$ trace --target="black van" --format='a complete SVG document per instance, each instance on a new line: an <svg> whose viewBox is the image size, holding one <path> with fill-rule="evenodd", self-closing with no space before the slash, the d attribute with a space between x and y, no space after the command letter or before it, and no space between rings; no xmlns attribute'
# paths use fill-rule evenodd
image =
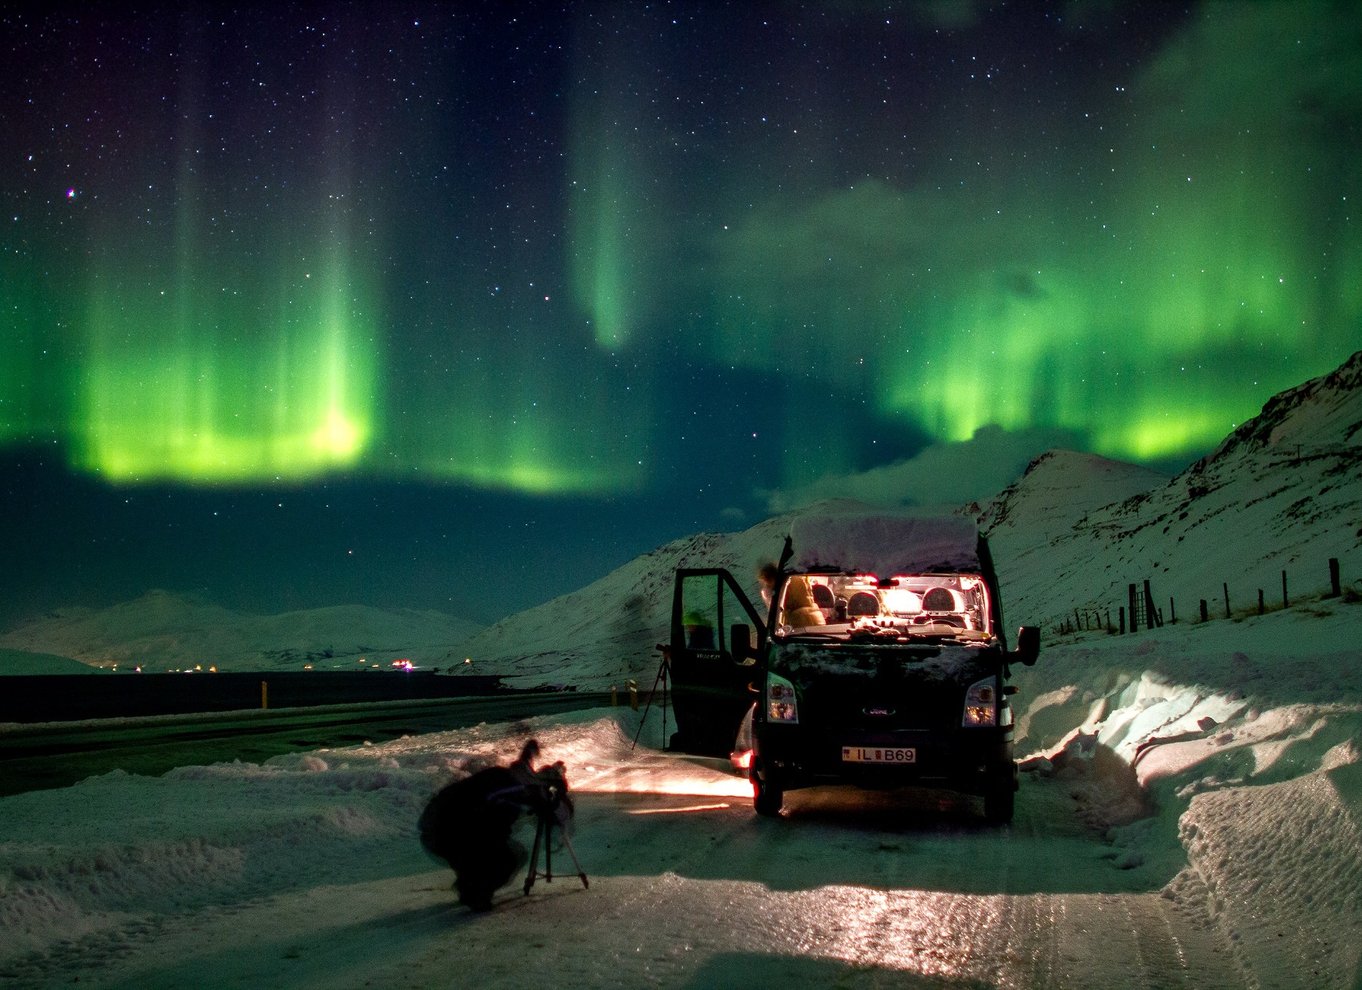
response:
<svg viewBox="0 0 1362 990"><path fill-rule="evenodd" d="M729 570L696 568L677 570L668 656L677 726L673 747L713 755L728 753L748 765L757 813L778 815L788 790L828 783L853 783L868 787L937 787L983 797L984 817L997 824L1011 821L1017 784L1009 679L1013 663L1034 664L1040 647L1037 628L1021 627L1015 653L1007 650L998 585L986 542L970 519L846 513L795 517L778 564L772 571L765 619Z"/></svg>

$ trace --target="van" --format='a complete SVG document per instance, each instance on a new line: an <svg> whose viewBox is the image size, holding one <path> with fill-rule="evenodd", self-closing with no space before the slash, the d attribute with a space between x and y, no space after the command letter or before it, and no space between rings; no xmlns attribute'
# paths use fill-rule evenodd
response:
<svg viewBox="0 0 1362 990"><path fill-rule="evenodd" d="M794 517L779 560L768 572L763 614L731 571L721 568L683 568L676 571L669 645L666 649L677 729L672 748L712 755L731 754L750 776L756 813L778 816L788 791L817 785L850 783L869 788L936 787L982 798L983 816L995 824L1011 822L1017 785L1010 682L1013 665L1034 665L1039 651L1039 629L1023 625L1013 651L1005 641L1001 597L986 539L968 518L830 513Z"/></svg>

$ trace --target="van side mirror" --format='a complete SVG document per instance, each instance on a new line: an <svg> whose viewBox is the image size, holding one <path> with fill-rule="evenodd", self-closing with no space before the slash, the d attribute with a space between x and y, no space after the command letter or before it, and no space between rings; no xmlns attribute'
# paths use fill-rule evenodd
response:
<svg viewBox="0 0 1362 990"><path fill-rule="evenodd" d="M1038 626L1021 626L1018 631L1016 649L1014 655L1016 660L1026 666L1034 665L1038 657L1040 646L1040 631Z"/></svg>

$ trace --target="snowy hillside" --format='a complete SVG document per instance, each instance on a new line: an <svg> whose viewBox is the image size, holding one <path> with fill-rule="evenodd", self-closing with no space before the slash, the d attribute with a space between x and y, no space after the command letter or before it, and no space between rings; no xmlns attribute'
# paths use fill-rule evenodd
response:
<svg viewBox="0 0 1362 990"><path fill-rule="evenodd" d="M1329 587L1329 558L1339 559L1344 574L1362 572L1362 352L1358 352L1334 372L1277 395L1210 454L1173 479L1140 491L1139 469L1124 469L1081 455L1039 459L1024 478L982 509L980 520L989 531L1010 619L1048 625L1062 620L1076 608L1096 608L1114 615L1127 600L1127 585L1150 580L1156 606L1185 620L1198 616L1200 599L1209 601L1211 614L1224 617L1224 588L1228 584L1232 612L1256 608L1258 588L1264 590L1267 605L1281 604L1281 572L1287 571L1288 596L1310 597Z"/></svg>
<svg viewBox="0 0 1362 990"><path fill-rule="evenodd" d="M1229 583L1235 612L1257 605L1257 588L1266 589L1268 604L1280 604L1283 568L1297 597L1315 596L1329 585L1328 559L1339 558L1344 575L1362 572L1362 378L1361 351L1333 373L1272 398L1260 416L1243 425L1212 454L1172 479L1147 469L1088 454L1054 450L1033 462L1023 477L985 505L964 507L989 535L1000 579L1007 625L1036 624L1049 629L1079 608L1099 609L1116 620L1130 584L1150 579L1156 605L1167 613L1172 596L1178 619L1194 619L1201 598L1220 605L1211 615L1224 617L1222 584ZM637 559L587 587L491 626L463 647L483 672L505 674L514 684L568 682L601 689L631 676L650 685L659 659L653 646L667 636L674 569L679 566L722 566L739 576L756 602L755 569L778 555L792 514L771 519L741 533L701 535L678 541Z"/></svg>
<svg viewBox="0 0 1362 990"><path fill-rule="evenodd" d="M739 534L702 534L675 541L632 561L586 587L496 623L469 640L462 654L451 650L438 665L444 666L470 656L478 672L506 674L509 682L524 685L569 683L582 687L604 688L634 678L651 686L660 659L655 646L666 639L670 620L674 570L679 567L725 567L747 581L750 598L759 603L756 574L761 564L779 556L789 517L776 517Z"/></svg>
<svg viewBox="0 0 1362 990"><path fill-rule="evenodd" d="M1167 476L1150 469L1105 458L1098 455L1062 450L1053 450L1042 455L1029 464L1021 477L982 507L974 505L967 508L977 517L981 529L996 539L1003 534L1024 534L1034 539L1049 539L1064 532L1093 510L1148 491L1167 481Z"/></svg>
<svg viewBox="0 0 1362 990"><path fill-rule="evenodd" d="M409 658L420 666L433 666L432 658L469 639L480 627L438 612L343 606L265 616L244 614L155 590L138 599L105 609L69 608L45 615L0 634L0 647L15 651L54 654L97 666L139 666L148 671L189 669L197 665L224 671L300 670L308 663L315 669L356 669L360 663L387 665L396 658ZM36 673L34 660L26 662L22 671L0 659L0 673ZM53 668L50 673L70 672L67 667Z"/></svg>
<svg viewBox="0 0 1362 990"><path fill-rule="evenodd" d="M52 654L0 648L0 675L40 675L90 673L93 668L76 660Z"/></svg>

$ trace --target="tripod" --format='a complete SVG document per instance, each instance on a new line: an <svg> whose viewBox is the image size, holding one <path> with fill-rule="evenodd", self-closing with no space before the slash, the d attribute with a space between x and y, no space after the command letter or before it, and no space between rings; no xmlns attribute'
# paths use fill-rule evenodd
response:
<svg viewBox="0 0 1362 990"><path fill-rule="evenodd" d="M659 683L662 685L662 734L664 749L667 744L667 723L666 719L667 697L667 685L670 656L670 647L658 643L657 649L661 652L661 658L655 680L633 741L631 751L635 750Z"/></svg>
<svg viewBox="0 0 1362 990"><path fill-rule="evenodd" d="M553 879L551 858L552 838L552 830L557 820L554 811L555 805L548 805L538 811L536 833L529 862L529 869L524 883L523 892L528 895L538 876L542 875L546 882L551 883ZM578 860L565 828L559 826L560 836L571 857L584 888L589 887L588 879ZM541 842L544 850L544 870L541 875L538 870L538 861Z"/></svg>

